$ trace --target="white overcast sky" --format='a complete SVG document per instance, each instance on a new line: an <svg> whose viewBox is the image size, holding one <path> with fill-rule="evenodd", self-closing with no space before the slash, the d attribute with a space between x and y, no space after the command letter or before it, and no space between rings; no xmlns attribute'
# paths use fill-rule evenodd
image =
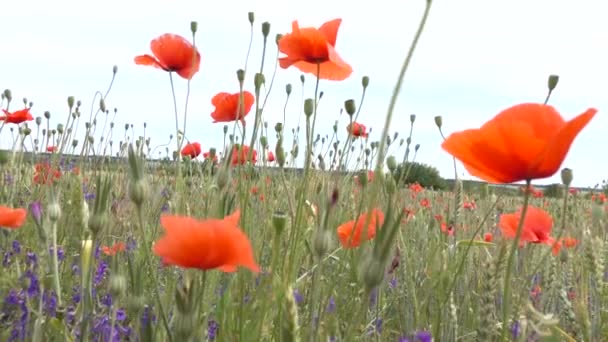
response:
<svg viewBox="0 0 608 342"><path fill-rule="evenodd" d="M337 117L345 99L360 97L362 76L369 75L371 82L359 121L373 128L370 140L379 140L385 114L398 71L424 8L424 0L329 1L325 0L289 1L260 0L224 1L144 1L106 0L101 2L68 0L4 1L0 8L1 55L0 62L0 88L10 88L17 101L24 97L34 102L33 116L41 116L46 109L52 112L55 124L65 122L66 99L70 94L83 101L87 116L94 93L107 87L113 65L119 65L117 79L107 102L109 108L118 108L116 136L123 135L124 123L134 123L141 134L143 121L147 123L153 145L164 144L174 131L173 107L167 73L147 67L134 65L132 57L149 52L149 41L166 31L189 37L190 20L199 21L197 41L202 57L200 72L193 78L187 137L202 144L204 150L222 145L222 124L212 124L210 98L219 91L238 92L235 71L243 67L249 39L248 11L255 11L254 41L249 66L250 70L259 69L261 57L261 23L271 22L271 36L291 31L291 20L298 20L301 26L318 26L331 19L343 18L336 46L342 57L353 66L354 74L344 82L321 82L321 88L325 93L320 110L317 131L323 135L331 133L331 127L337 118L342 141L345 137L346 116ZM577 138L563 166L574 169L574 186L592 186L608 176L605 136L608 120L603 110L608 107L608 23L605 19L606 5L599 1L525 0L500 1L484 0L435 0L428 24L408 73L391 128L404 138L409 129L409 114L417 114L413 142L422 144L417 160L436 166L446 178L453 174L451 157L440 149L441 139L434 125L433 116L443 115L445 133L479 126L506 107L522 102L542 102L546 93L546 79L549 74L560 74L560 83L551 101L567 120L593 106L600 112ZM294 89L288 110L287 129L297 125L300 101L299 71L279 69L264 117L271 127L282 118L286 83L293 83ZM277 48L272 38L265 72L269 81ZM184 103L185 81L178 79L177 86L180 113ZM308 76L304 96L312 97L314 80ZM11 145L10 136L5 128L0 139L3 148ZM559 181L559 172L554 178L538 181L539 185ZM253 92L253 78L250 74L245 88ZM404 150L391 149L400 159ZM471 178L460 165L459 171L467 179Z"/></svg>

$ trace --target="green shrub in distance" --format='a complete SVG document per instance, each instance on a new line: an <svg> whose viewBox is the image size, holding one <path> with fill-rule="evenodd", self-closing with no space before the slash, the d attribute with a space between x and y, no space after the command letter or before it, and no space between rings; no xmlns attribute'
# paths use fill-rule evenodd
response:
<svg viewBox="0 0 608 342"><path fill-rule="evenodd" d="M396 182L401 186L409 184L418 183L426 188L432 188L438 190L443 190L447 189L447 183L440 175L438 170L434 167L426 164L414 162L405 162L398 166L393 173L393 176Z"/></svg>

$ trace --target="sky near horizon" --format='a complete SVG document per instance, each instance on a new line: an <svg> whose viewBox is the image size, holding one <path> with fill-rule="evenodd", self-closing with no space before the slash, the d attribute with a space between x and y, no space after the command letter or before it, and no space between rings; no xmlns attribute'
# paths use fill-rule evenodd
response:
<svg viewBox="0 0 608 342"><path fill-rule="evenodd" d="M125 122L134 124L136 137L143 134L143 122L147 123L146 135L152 137L152 146L167 144L170 134L175 134L173 105L167 73L149 67L134 65L133 57L150 52L150 41L163 33L176 33L190 39L190 21L198 21L196 44L202 56L200 71L192 79L186 136L191 141L200 141L203 150L222 147L223 123L211 123L211 97L219 92L238 92L236 70L243 68L250 38L249 11L255 12L254 34L245 88L253 93L253 73L259 71L262 52L261 23L270 21L271 31L264 71L268 85L273 73L277 51L274 41L275 34L291 32L291 20L298 20L301 27L317 27L330 19L343 18L336 44L337 53L355 69L352 76L343 82L321 81L320 89L325 93L319 109L316 133L331 135L334 122L338 120L339 141L345 141L348 116L339 114L345 100L361 98L361 77L370 76L370 83L358 121L372 128L369 141L379 140L389 102L398 73L424 9L425 0L328 1L312 0L295 2L264 0L202 2L191 0L107 1L97 2L69 0L45 1L23 1L4 2L0 8L0 28L3 53L0 62L0 89L11 88L16 108L24 97L33 102L32 115L41 116L46 109L52 113L52 126L65 122L68 96L72 95L83 102L81 125L87 120L95 91L105 92L111 78L113 65L119 66L116 79L106 102L109 109L119 109L115 120L114 147L123 139ZM576 139L563 165L574 170L574 186L593 186L608 177L608 162L603 141L608 122L604 109L608 108L608 22L604 20L604 4L595 1L517 0L505 2L482 0L435 0L426 28L406 76L391 125L390 134L398 131L403 139L409 133L409 114L416 114L412 144L421 144L416 160L436 166L444 177L453 178L452 158L440 148L442 140L434 124L434 116L442 115L445 133L478 127L504 109L521 102L542 102L546 96L547 76L558 74L561 80L550 101L567 120L591 107L598 108L598 114ZM286 151L291 148L291 129L296 127L300 114L302 89L299 70L278 68L264 114L264 121L268 121L270 146L276 141L272 128L276 122L282 121L286 84L291 83L294 89L287 108ZM181 124L187 82L175 77ZM303 97L314 97L314 76L307 74ZM6 128L0 138L0 147L11 147L12 141ZM559 182L559 171L554 177L534 182L539 185ZM401 159L405 148L392 147L389 153ZM459 163L459 174L465 179L473 179ZM248 127L252 127L254 112L248 116Z"/></svg>

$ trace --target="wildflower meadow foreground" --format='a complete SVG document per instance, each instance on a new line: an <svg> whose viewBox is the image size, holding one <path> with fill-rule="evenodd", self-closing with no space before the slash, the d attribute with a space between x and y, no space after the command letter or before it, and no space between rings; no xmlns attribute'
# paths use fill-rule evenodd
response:
<svg viewBox="0 0 608 342"><path fill-rule="evenodd" d="M484 183L442 180L434 168L416 162L415 115L398 120L411 123L407 133L391 130L396 100L433 3L429 1L401 70L377 141L370 141L368 123L357 121L371 78L362 77L360 100L345 99L343 110L349 122L328 132L316 126L316 118L323 114L323 84L348 80L356 67L340 57L339 32L341 19L330 20L316 28L294 20L290 32L271 34L271 23L262 23L260 36L253 13L249 13L253 43L265 46L261 66L249 65L233 73L235 88L222 90L208 99L216 109L210 114L214 129L223 130L224 139L211 145L188 139L187 108L176 108L171 143L164 158L153 155L155 142L137 130L141 122L116 128L106 98L111 89L96 96L90 116L81 101L68 96L66 118L35 108L26 98L21 105L8 88L1 94L0 136L13 140L12 150L0 152L0 212L2 271L0 278L0 340L5 341L553 341L604 341L608 339L608 257L606 188L583 191L569 187L577 171L561 166L573 142L593 120L597 109L583 107L580 113L562 113L547 103L560 78L550 75L545 103L515 103L465 131L449 132L441 117L434 117L446 158L454 159L454 174L459 175L456 160ZM175 82L189 83L205 68L204 55L196 46L197 23L192 21L190 38L170 33L151 38L150 48L132 61L152 73L165 73L173 91ZM269 91L282 93L286 102L302 93L303 127L285 127L285 122L266 122L264 109ZM273 84L275 74L294 67L303 74L293 85ZM543 191L534 181L561 174L562 184ZM171 92L165 100L198 95ZM120 82L118 67L113 67L112 82ZM518 182L525 184L515 191L503 185ZM394 155L401 145L406 152Z"/></svg>

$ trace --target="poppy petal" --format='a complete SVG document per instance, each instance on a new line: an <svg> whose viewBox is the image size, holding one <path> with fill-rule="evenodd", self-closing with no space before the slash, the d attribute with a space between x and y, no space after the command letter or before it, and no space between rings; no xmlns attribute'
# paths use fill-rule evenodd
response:
<svg viewBox="0 0 608 342"><path fill-rule="evenodd" d="M145 55L136 56L134 60L137 65L141 65L152 66L161 69L165 69L155 58L147 54Z"/></svg>
<svg viewBox="0 0 608 342"><path fill-rule="evenodd" d="M342 20L340 19L334 19L334 20L324 23L319 29L319 30L325 37L327 41L331 46L335 46L337 37L337 34Z"/></svg>
<svg viewBox="0 0 608 342"><path fill-rule="evenodd" d="M538 167L538 173L549 176L556 172L563 162L575 138L597 113L596 109L591 108L582 114L569 121L550 142L546 147L544 152L542 155L542 162Z"/></svg>

